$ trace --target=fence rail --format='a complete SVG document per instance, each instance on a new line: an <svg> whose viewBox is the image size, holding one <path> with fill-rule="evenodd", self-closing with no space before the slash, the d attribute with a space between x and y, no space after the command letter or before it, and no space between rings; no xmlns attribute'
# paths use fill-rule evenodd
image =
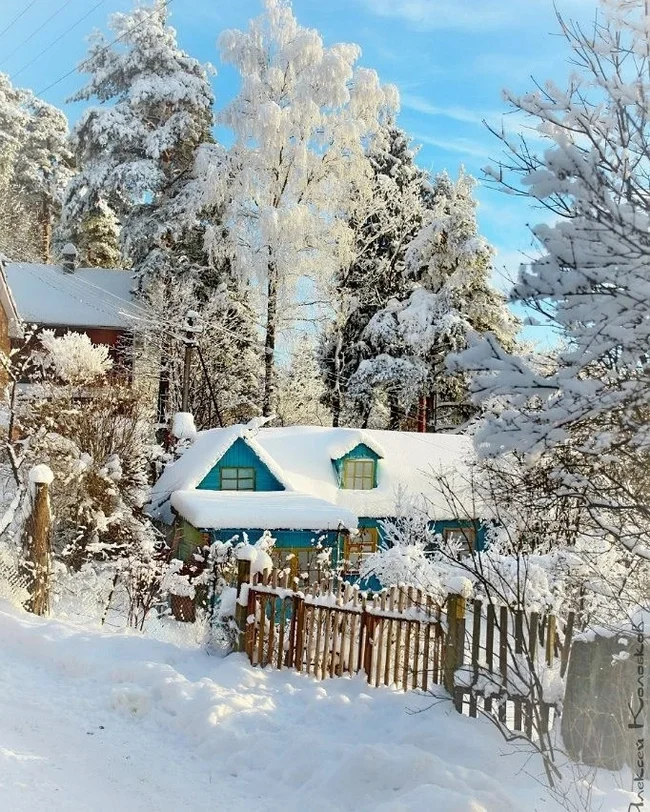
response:
<svg viewBox="0 0 650 812"><path fill-rule="evenodd" d="M308 593L287 588L281 576L249 577L248 562L241 562L238 583L238 625L242 633L241 646L254 666L292 669L323 679L363 673L369 684L427 691L434 685L445 685L458 711L475 718L479 713L492 714L499 722L530 737L547 732L555 715L555 701L547 701L539 673L560 680L566 672L573 628L573 614L560 634L556 617L475 601L468 603L460 595L449 595L442 606L420 590L410 587L394 587L370 595L341 580L313 585Z"/></svg>

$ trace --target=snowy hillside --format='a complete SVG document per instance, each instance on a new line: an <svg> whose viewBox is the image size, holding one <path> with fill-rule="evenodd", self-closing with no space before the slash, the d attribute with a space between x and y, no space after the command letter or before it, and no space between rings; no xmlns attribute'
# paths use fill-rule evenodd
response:
<svg viewBox="0 0 650 812"><path fill-rule="evenodd" d="M535 780L541 765L513 753L489 724L459 716L445 702L431 707L433 698L368 688L361 679L320 682L292 673L265 672L251 668L243 656L211 657L200 650L175 646L132 635L109 633L28 616L4 603L0 605L0 809L18 812L40 809L70 812L198 810L356 810L443 810L447 812L505 812L558 809ZM603 810L628 808L622 792L598 798Z"/></svg>

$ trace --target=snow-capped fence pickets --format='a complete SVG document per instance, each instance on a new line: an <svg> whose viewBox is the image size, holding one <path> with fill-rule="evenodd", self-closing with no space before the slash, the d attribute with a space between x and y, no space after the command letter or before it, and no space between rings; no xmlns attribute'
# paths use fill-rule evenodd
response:
<svg viewBox="0 0 650 812"><path fill-rule="evenodd" d="M467 602L459 595L449 595L442 606L414 587L394 587L369 595L339 578L297 590L290 588L287 574L248 576L249 562L241 562L238 580L238 625L241 631L241 646L254 666L292 669L322 679L363 673L369 684L427 691L434 685L443 685L452 696L456 710L474 718L483 713L494 715L502 725L531 737L548 731L557 701L562 698L556 687L566 671L573 627L572 614L560 634L556 617L473 601Z"/></svg>

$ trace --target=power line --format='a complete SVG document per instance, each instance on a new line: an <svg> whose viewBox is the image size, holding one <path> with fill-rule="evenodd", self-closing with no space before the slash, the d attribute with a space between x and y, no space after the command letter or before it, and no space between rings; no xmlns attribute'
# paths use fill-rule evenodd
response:
<svg viewBox="0 0 650 812"><path fill-rule="evenodd" d="M24 65L16 72L12 76L13 80L28 68L44 55L48 51L62 40L65 36L93 13L100 6L107 0L99 0L97 3L58 36L37 54L34 58Z"/></svg>
<svg viewBox="0 0 650 812"><path fill-rule="evenodd" d="M31 0L25 8L15 16L5 28L0 31L0 37L2 37L6 32L12 28L15 23L19 21L34 4L35 4L36 0Z"/></svg>
<svg viewBox="0 0 650 812"><path fill-rule="evenodd" d="M4 64L16 53L47 25L48 25L50 21L65 9L73 0L65 0L65 2L57 9L39 26L18 45L13 50L6 54L0 63L0 66Z"/></svg>
<svg viewBox="0 0 650 812"><path fill-rule="evenodd" d="M156 6L151 13L147 15L135 26L114 39L91 56L45 87L37 92L37 96L41 96L48 91L70 76L80 71L95 58L99 55L105 53L114 45L122 40L126 36L138 28L157 13L159 9ZM174 0L166 0L165 5L168 8Z"/></svg>

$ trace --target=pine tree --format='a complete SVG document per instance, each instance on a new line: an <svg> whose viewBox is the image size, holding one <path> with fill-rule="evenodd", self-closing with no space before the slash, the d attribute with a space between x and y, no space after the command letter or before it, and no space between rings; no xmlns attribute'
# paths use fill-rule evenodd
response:
<svg viewBox="0 0 650 812"><path fill-rule="evenodd" d="M407 248L405 262L412 279L416 280L408 296L391 298L387 305L372 317L363 334L369 352L351 379L350 388L359 399L370 400L377 389L386 391L402 410L407 410L420 398L435 394L448 402L464 401L465 381L450 374L446 367L447 356L465 347L469 333L490 331L511 347L517 328L517 321L506 306L505 298L489 284L493 250L479 234L475 215L474 180L462 171L455 183L444 173L437 176L432 188L427 220Z"/></svg>
<svg viewBox="0 0 650 812"><path fill-rule="evenodd" d="M62 111L28 93L26 100L28 115L25 129L14 164L14 183L31 214L30 219L34 227L34 242L38 245L42 261L48 263L52 258L52 233L54 224L59 218L65 187L73 175L73 156L68 144L69 135L67 119Z"/></svg>
<svg viewBox="0 0 650 812"><path fill-rule="evenodd" d="M94 214L100 205L109 206L121 224L121 242L125 261L144 275L156 275L173 269L172 248L184 238L175 199L181 192L194 162L197 146L211 139L213 95L206 68L177 46L175 30L168 25L168 13L165 0L155 0L154 5L139 7L129 14L113 14L109 26L119 43L109 44L101 33L94 34L88 56L81 65L83 72L90 74L90 81L72 100L98 99L102 106L88 108L74 129L73 142L80 171L68 188L63 219L68 228Z"/></svg>
<svg viewBox="0 0 650 812"><path fill-rule="evenodd" d="M242 79L241 91L222 113L221 122L233 130L235 142L225 155L214 155L208 187L215 201L223 205L228 244L239 272L259 290L265 334L262 409L265 415L271 414L276 402L276 339L282 323L281 302L293 296L299 278L324 279L336 266L336 257L347 236L347 227L341 214L350 203L350 189L362 183L367 167L362 140L375 129L380 111L394 95L381 89L375 72L355 67L360 51L355 45L336 45L326 49L319 32L299 26L287 1L265 0L265 13L251 22L248 31L225 31L219 41L223 61L236 67Z"/></svg>
<svg viewBox="0 0 650 812"><path fill-rule="evenodd" d="M99 197L95 206L84 217L78 230L78 236L77 247L80 253L81 264L88 267L116 268L121 267L121 257L119 245L119 224L114 212L107 206L103 199Z"/></svg>
<svg viewBox="0 0 650 812"><path fill-rule="evenodd" d="M71 174L72 157L67 145L68 131L67 120L61 111L37 98L30 91L14 88L6 75L0 73L0 251L14 259L50 261L52 226L58 216L63 190Z"/></svg>
<svg viewBox="0 0 650 812"><path fill-rule="evenodd" d="M333 424L338 426L342 416L347 414L348 419L366 422L373 399L353 399L349 391L349 382L365 354L364 332L373 315L393 297L406 295L412 284L405 261L406 248L423 222L430 193L427 174L415 164L415 151L411 148L408 136L390 119L384 124L371 143L368 158L373 175L371 194L361 199L349 224L354 236L350 263L340 268L334 280L332 296L336 308L333 321L323 338L320 348L320 363L325 384L325 401L332 411ZM392 423L397 421L397 402L391 397Z"/></svg>

